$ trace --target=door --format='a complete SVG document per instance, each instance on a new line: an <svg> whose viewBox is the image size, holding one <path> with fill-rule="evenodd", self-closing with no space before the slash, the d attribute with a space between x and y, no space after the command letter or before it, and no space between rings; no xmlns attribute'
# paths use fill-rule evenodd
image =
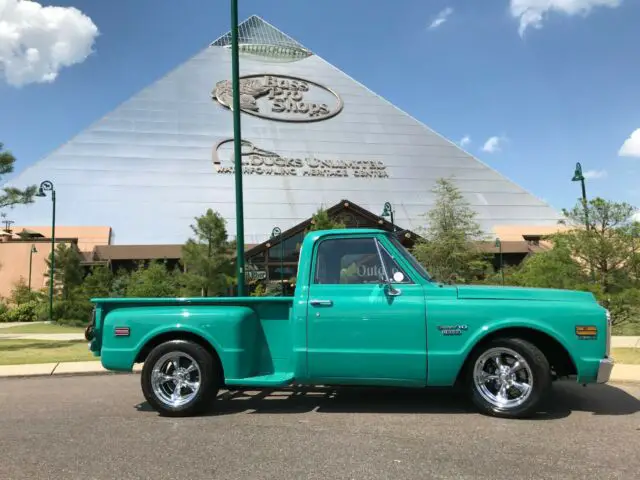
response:
<svg viewBox="0 0 640 480"><path fill-rule="evenodd" d="M308 330L308 370L310 379L338 384L421 385L426 384L426 313L423 287L411 278L393 255L393 247L382 243L372 236L328 238L319 242L313 257L307 314Z"/></svg>

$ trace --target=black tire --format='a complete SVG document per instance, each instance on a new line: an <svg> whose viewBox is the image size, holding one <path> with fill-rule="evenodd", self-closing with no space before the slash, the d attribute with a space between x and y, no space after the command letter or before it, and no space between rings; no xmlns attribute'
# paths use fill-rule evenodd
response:
<svg viewBox="0 0 640 480"><path fill-rule="evenodd" d="M163 416L176 417L183 417L195 415L203 412L213 404L222 383L219 365L216 358L206 349L197 343L186 340L171 340L156 346L149 354L144 363L141 375L141 385L144 396L148 403ZM182 404L175 406L169 404L155 392L152 376L154 368L160 360L164 364L164 358L172 354L179 354L183 358L182 363L191 362L191 358L196 363L199 370L193 373L199 373L199 387L194 396L192 391L192 398ZM194 379L196 377L189 377L189 380Z"/></svg>
<svg viewBox="0 0 640 480"><path fill-rule="evenodd" d="M535 414L548 394L552 380L549 362L541 350L529 341L518 338L496 338L475 349L469 360L465 374L465 384L472 401L482 414L504 418L527 418ZM491 352L503 352L501 359L505 360L504 365L509 365L509 357L513 358L509 352L514 352L524 360L529 368L522 368L510 377L505 373L505 380L514 379L520 386L524 383L530 383L529 393L508 405L490 401L492 390L499 390L500 375L490 374L499 378L484 384L489 387L489 394L483 393L481 388L475 380L474 374L477 361ZM511 394L515 397L518 392L522 392L521 388L510 386L506 390L507 396ZM497 400L494 395L493 399Z"/></svg>

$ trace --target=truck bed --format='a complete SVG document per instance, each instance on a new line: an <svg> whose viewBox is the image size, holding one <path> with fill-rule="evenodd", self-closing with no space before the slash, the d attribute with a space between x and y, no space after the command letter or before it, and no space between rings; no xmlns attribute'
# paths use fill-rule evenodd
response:
<svg viewBox="0 0 640 480"><path fill-rule="evenodd" d="M291 317L293 297L195 297L191 298L102 298L93 300L96 305L94 339L91 348L95 355L100 356L104 367L114 370L130 371L135 363L141 362L151 340L186 333L203 339L216 349L224 366L227 385L251 385L256 378L263 384L271 378L274 386L285 384L293 375L294 340L292 336Z"/></svg>

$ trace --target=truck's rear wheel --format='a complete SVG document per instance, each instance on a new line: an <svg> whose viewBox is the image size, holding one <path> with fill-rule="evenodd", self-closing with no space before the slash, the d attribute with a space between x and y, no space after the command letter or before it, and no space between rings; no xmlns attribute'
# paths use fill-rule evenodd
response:
<svg viewBox="0 0 640 480"><path fill-rule="evenodd" d="M195 342L184 340L171 340L158 345L150 352L145 361L141 376L141 384L144 396L149 404L162 415L176 417L193 415L201 412L214 401L220 386L219 370L212 355L204 348Z"/></svg>
<svg viewBox="0 0 640 480"><path fill-rule="evenodd" d="M482 413L505 418L521 418L528 417L535 413L541 402L546 396L551 384L550 366L544 354L533 344L525 340L517 338L497 338L477 349L470 360L466 377L472 400Z"/></svg>

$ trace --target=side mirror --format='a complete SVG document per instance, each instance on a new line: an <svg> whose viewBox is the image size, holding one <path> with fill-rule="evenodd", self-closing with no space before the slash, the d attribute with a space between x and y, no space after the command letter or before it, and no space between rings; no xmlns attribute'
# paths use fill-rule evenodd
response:
<svg viewBox="0 0 640 480"><path fill-rule="evenodd" d="M384 270L381 269L378 276L380 281L380 286L384 288L387 295L392 296L397 296L401 294L400 290L393 287L391 280L385 274ZM396 272L393 277L394 281L399 283L404 279L404 275L400 272Z"/></svg>

